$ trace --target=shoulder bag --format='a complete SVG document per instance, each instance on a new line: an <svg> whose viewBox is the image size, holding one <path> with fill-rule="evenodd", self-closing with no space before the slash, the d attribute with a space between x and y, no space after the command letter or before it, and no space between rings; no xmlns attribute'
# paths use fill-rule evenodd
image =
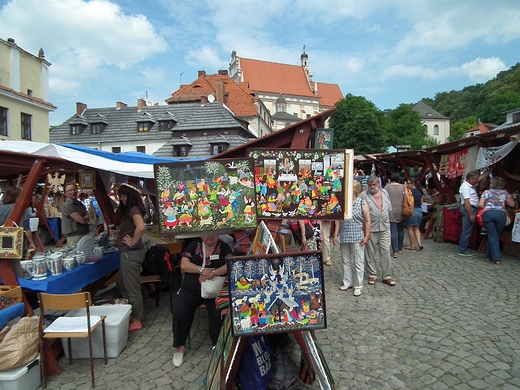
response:
<svg viewBox="0 0 520 390"><path fill-rule="evenodd" d="M201 297L207 299L216 298L221 290L225 280L225 276L215 276L211 279L201 282ZM206 248L203 243L203 260L202 267L205 267L206 263Z"/></svg>
<svg viewBox="0 0 520 390"><path fill-rule="evenodd" d="M407 217L411 217L414 215L414 211L413 196L408 188L407 189L405 185L403 185L404 190L403 195L402 210L402 214Z"/></svg>

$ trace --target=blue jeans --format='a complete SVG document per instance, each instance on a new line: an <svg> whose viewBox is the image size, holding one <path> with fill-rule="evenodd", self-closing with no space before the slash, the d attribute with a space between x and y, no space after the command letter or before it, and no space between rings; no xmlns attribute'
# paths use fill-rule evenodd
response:
<svg viewBox="0 0 520 390"><path fill-rule="evenodd" d="M464 205L462 205L460 210L462 217L462 231L461 236L459 242L459 252L463 252L467 251L470 237L472 233L474 223L470 219L469 215ZM477 213L477 208L472 207L475 218Z"/></svg>
<svg viewBox="0 0 520 390"><path fill-rule="evenodd" d="M391 242L392 254L397 253L403 250L404 232L405 220L397 223L395 222L390 222Z"/></svg>
<svg viewBox="0 0 520 390"><path fill-rule="evenodd" d="M488 240L488 244L486 252L486 258L495 261L502 261L502 256L500 248L499 238L505 226L506 220L506 213L501 210L488 210L483 213L482 217L484 225L487 231Z"/></svg>

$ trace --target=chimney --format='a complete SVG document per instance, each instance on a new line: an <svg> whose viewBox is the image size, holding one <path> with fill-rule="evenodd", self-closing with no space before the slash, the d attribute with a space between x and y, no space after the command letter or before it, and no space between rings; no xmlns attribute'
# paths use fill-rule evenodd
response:
<svg viewBox="0 0 520 390"><path fill-rule="evenodd" d="M116 101L116 108L119 109L123 108L127 108L127 104L126 104L122 102L118 101L117 103Z"/></svg>
<svg viewBox="0 0 520 390"><path fill-rule="evenodd" d="M85 111L87 109L87 105L83 103L79 102L77 102L76 105L76 114L77 116L81 116Z"/></svg>
<svg viewBox="0 0 520 390"><path fill-rule="evenodd" d="M216 83L216 98L217 102L221 105L224 105L225 103L225 90L224 81L222 80L217 80Z"/></svg>
<svg viewBox="0 0 520 390"><path fill-rule="evenodd" d="M208 103L208 99L207 96L203 95L201 95L201 105L207 104Z"/></svg>
<svg viewBox="0 0 520 390"><path fill-rule="evenodd" d="M228 70L218 70L218 74L221 75L228 75Z"/></svg>
<svg viewBox="0 0 520 390"><path fill-rule="evenodd" d="M206 76L206 72L203 70L199 70L198 73L198 78L204 77Z"/></svg>
<svg viewBox="0 0 520 390"><path fill-rule="evenodd" d="M146 106L146 103L144 99L138 99L137 102L137 110L140 111Z"/></svg>

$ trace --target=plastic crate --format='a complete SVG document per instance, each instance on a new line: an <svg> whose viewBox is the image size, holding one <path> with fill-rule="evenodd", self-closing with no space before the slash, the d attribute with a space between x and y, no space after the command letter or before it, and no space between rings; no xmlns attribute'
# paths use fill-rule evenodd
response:
<svg viewBox="0 0 520 390"><path fill-rule="evenodd" d="M103 306L91 306L90 311L91 315L97 315L106 316L105 322L107 350L107 357L114 358L118 356L127 344L130 313L132 309L131 305L105 305ZM88 338L71 338L72 358L89 358ZM102 328L100 324L92 334L92 339L93 357L98 358L103 358L103 349ZM65 316L76 316L85 315L85 309L79 309L68 312ZM62 338L63 349L66 357L68 358L67 338Z"/></svg>
<svg viewBox="0 0 520 390"><path fill-rule="evenodd" d="M39 363L40 365L39 356L37 358L25 366L3 371L0 371L0 390L34 390L38 388L41 382Z"/></svg>

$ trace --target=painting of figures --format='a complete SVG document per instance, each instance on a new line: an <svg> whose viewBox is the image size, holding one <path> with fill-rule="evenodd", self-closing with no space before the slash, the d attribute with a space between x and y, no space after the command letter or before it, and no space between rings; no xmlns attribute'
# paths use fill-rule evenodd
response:
<svg viewBox="0 0 520 390"><path fill-rule="evenodd" d="M233 257L229 259L228 270L230 290L230 305L234 336L262 333L275 333L299 330L319 329L326 328L325 303L321 252L301 252L290 254L272 254L268 255Z"/></svg>
<svg viewBox="0 0 520 390"><path fill-rule="evenodd" d="M248 151L248 156L253 159L257 214L261 218L275 219L280 218L309 219L336 219L340 220L351 217L353 150L311 149L296 150L280 149L253 149Z"/></svg>
<svg viewBox="0 0 520 390"><path fill-rule="evenodd" d="M186 233L182 236L197 235L201 232L210 231L227 231L234 229L257 228L255 196L252 168L252 163L250 159L240 160L218 160L184 163L154 164L154 170L158 203L161 233Z"/></svg>

